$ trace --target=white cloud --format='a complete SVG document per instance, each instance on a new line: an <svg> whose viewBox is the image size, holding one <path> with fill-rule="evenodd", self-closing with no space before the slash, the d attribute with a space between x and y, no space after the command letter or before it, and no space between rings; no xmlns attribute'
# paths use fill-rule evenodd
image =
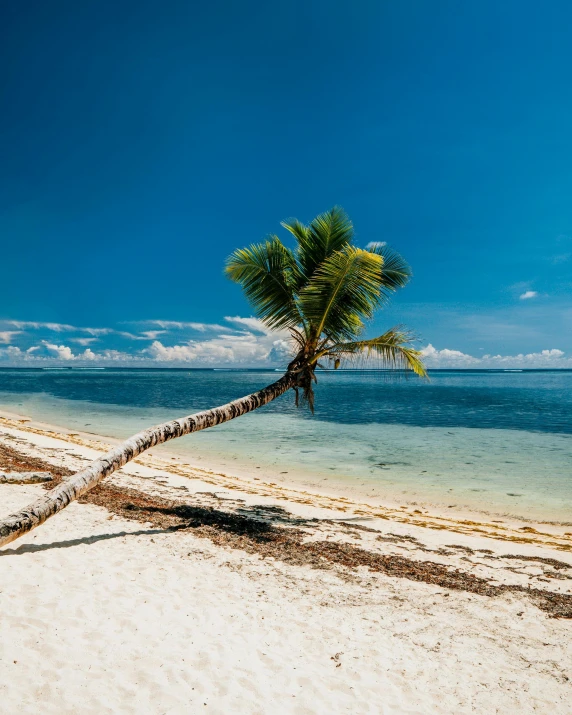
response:
<svg viewBox="0 0 572 715"><path fill-rule="evenodd" d="M96 337L90 337L88 338L70 338L71 341L76 343L82 346L87 346L98 340L98 338Z"/></svg>
<svg viewBox="0 0 572 715"><path fill-rule="evenodd" d="M375 250L375 249L383 247L387 245L387 242L383 241L371 241L366 245L366 249L369 250Z"/></svg>
<svg viewBox="0 0 572 715"><path fill-rule="evenodd" d="M95 328L85 327L83 328L75 328L73 329L82 332L86 332L91 335L97 337L114 333L115 331L110 328Z"/></svg>
<svg viewBox="0 0 572 715"><path fill-rule="evenodd" d="M493 355L495 356L485 355L482 359L483 363L489 364L493 366L497 365L502 366L529 367L567 367L572 366L572 358L566 358L564 351L557 349L546 349L539 352L524 354L520 354L513 356Z"/></svg>
<svg viewBox="0 0 572 715"><path fill-rule="evenodd" d="M134 333L126 331L117 331L115 330L110 332L117 336L131 340L138 341L144 341L155 340L159 336L169 331L166 330L153 330L143 331L139 334Z"/></svg>
<svg viewBox="0 0 572 715"><path fill-rule="evenodd" d="M14 331L0 331L0 343L7 344L11 343L14 336L18 335L23 332L19 330Z"/></svg>
<svg viewBox="0 0 572 715"><path fill-rule="evenodd" d="M155 340L158 336L163 334L167 331L163 330L156 330L152 331L142 331L141 335L143 339L151 340Z"/></svg>
<svg viewBox="0 0 572 715"><path fill-rule="evenodd" d="M157 361L205 364L221 364L250 365L287 362L292 350L292 338L286 330L272 331L258 319L253 317L227 316L226 321L244 328L240 331L221 327L222 332L217 336L203 340L190 340L182 344L169 346L156 339L145 352Z"/></svg>
<svg viewBox="0 0 572 715"><path fill-rule="evenodd" d="M9 346L1 351L1 352L5 353L10 359L17 359L21 357L26 355L26 353L23 353L19 347L15 346Z"/></svg>
<svg viewBox="0 0 572 715"><path fill-rule="evenodd" d="M58 333L65 332L85 332L93 336L98 336L110 334L116 331L110 328L101 328L79 327L68 324L64 324L49 322L25 321L18 321L10 320L9 323L20 330L47 330Z"/></svg>
<svg viewBox="0 0 572 715"><path fill-rule="evenodd" d="M188 329L202 332L224 330L225 328L219 324L215 324L196 322L183 322L179 321L157 320L151 320L137 321L131 324L156 326L164 330L183 330Z"/></svg>
<svg viewBox="0 0 572 715"><path fill-rule="evenodd" d="M479 359L460 351L448 349L437 350L431 343L420 351L428 365L437 364L446 364L450 366L469 366L479 362Z"/></svg>
<svg viewBox="0 0 572 715"><path fill-rule="evenodd" d="M189 322L180 324L183 329L188 328L201 332L216 331L224 328L218 324L214 324L193 322Z"/></svg>
<svg viewBox="0 0 572 715"><path fill-rule="evenodd" d="M5 348L0 348L0 360L7 360L17 363L34 363L43 364L47 363L94 362L102 363L113 362L124 362L142 361L138 356L128 353L112 350L106 350L95 352L88 347L82 352L75 354L69 346L50 343L43 340L41 345L31 347L24 351L16 346L9 346Z"/></svg>
<svg viewBox="0 0 572 715"><path fill-rule="evenodd" d="M538 296L538 295L537 291L527 290L519 296L520 300L526 300L534 298Z"/></svg>
<svg viewBox="0 0 572 715"><path fill-rule="evenodd" d="M138 335L136 335L132 333L125 331L114 331L115 334L128 339L135 340L141 340L146 339Z"/></svg>
<svg viewBox="0 0 572 715"><path fill-rule="evenodd" d="M97 360L104 363L113 362L123 363L127 362L131 363L135 362L140 363L142 359L139 354L134 354L112 349L107 349L96 353Z"/></svg>
<svg viewBox="0 0 572 715"><path fill-rule="evenodd" d="M173 363L220 364L253 365L285 361L291 351L291 341L289 337L279 333L267 334L259 336L246 332L239 334L228 335L222 334L209 340L199 341L191 340L184 344L168 346L157 340L145 351L149 355L156 361Z"/></svg>
<svg viewBox="0 0 572 715"><path fill-rule="evenodd" d="M152 340L156 339L160 335L164 334L168 331L164 330L152 330L148 331L143 331L139 334L134 334L130 332L124 331L115 331L115 334L128 339L135 340Z"/></svg>
<svg viewBox="0 0 572 715"><path fill-rule="evenodd" d="M133 356L127 353L120 353L116 351L106 350L96 353L89 348L87 348L82 352L75 354L69 346L52 343L44 340L41 345L33 346L24 351L15 345L0 349L0 358L7 358L12 361L21 362L37 362L41 363L50 362L74 362L109 360L116 360L129 361Z"/></svg>
<svg viewBox="0 0 572 715"><path fill-rule="evenodd" d="M271 334L273 331L264 324L259 318L251 317L244 318L239 316L226 316L225 321L243 326L248 330L251 331L267 334Z"/></svg>
<svg viewBox="0 0 572 715"><path fill-rule="evenodd" d="M212 341L196 342L192 341L183 345L165 346L159 341L154 341L148 350L153 359L160 362L178 362L187 363L191 362L213 364L227 364L236 362L237 356L236 346L226 345L218 341L214 340ZM255 358L255 351L250 351L250 357ZM244 349L240 351L241 357L245 357Z"/></svg>
<svg viewBox="0 0 572 715"><path fill-rule="evenodd" d="M46 329L55 332L61 332L81 330L71 325L47 322L21 321L10 321L10 323L19 329L34 329L32 330Z"/></svg>
<svg viewBox="0 0 572 715"><path fill-rule="evenodd" d="M60 333L75 330L81 334L70 336L66 343L50 339L44 339L25 350L21 347L0 348L0 359L18 363L29 363L80 364L84 362L103 364L109 363L148 364L176 364L215 365L219 364L248 365L283 364L290 357L292 341L287 331L272 331L255 317L229 316L226 320L227 326L207 323L167 321L155 321L156 329L143 330L138 334L107 328L75 328L71 325L28 321L18 324L31 330L49 330ZM103 347L99 351L91 347L106 335L122 337L134 340L151 342L150 346L141 350L124 352ZM171 330L189 330L208 334L202 339L187 339L170 344L161 337ZM0 343L3 336L6 341L22 332L14 330L0 333ZM86 350L76 352L72 345L80 346ZM140 321L148 326L152 321Z"/></svg>
<svg viewBox="0 0 572 715"><path fill-rule="evenodd" d="M273 342L272 347L267 357L270 362L289 362L293 356L293 345L291 340L278 339Z"/></svg>
<svg viewBox="0 0 572 715"><path fill-rule="evenodd" d="M71 350L70 346L52 344L45 341L41 341L47 350L54 354L56 358L66 361L73 360L75 357Z"/></svg>
<svg viewBox="0 0 572 715"><path fill-rule="evenodd" d="M453 367L462 368L502 368L506 369L531 368L572 368L572 357L567 357L564 351L557 349L547 349L537 352L525 354L521 353L516 355L484 355L480 357L475 357L456 350L444 349L438 350L430 344L421 350L426 364L429 368L449 368Z"/></svg>

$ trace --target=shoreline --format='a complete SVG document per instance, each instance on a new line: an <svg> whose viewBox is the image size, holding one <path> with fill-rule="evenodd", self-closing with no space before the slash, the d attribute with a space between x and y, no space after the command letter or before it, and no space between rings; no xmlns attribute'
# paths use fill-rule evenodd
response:
<svg viewBox="0 0 572 715"><path fill-rule="evenodd" d="M328 421L311 426L285 415L264 416L256 412L251 416L156 447L157 454L174 455L193 466L248 480L263 472L266 481L328 495L343 495L352 500L382 506L401 507L406 505L442 515L454 514L475 520L496 520L537 524L572 526L572 502L569 489L569 463L565 457L570 450L572 436L499 429L478 429L389 425L382 432L368 424L358 432L349 424L334 428ZM143 428L174 418L164 410L135 408L127 410L115 405L39 398L0 405L0 413L9 417L31 419L34 423L56 432L78 433L85 437L113 444L113 437L126 439Z"/></svg>
<svg viewBox="0 0 572 715"><path fill-rule="evenodd" d="M506 514L488 513L466 509L440 509L428 504L406 504L379 499L371 499L366 502L356 496L350 485L345 489L336 486L326 487L320 485L319 490L313 484L272 476L270 480L250 474L246 469L236 473L222 472L213 464L192 464L175 452L168 452L168 448L144 453L120 470L129 472L131 464L161 471L179 480L176 486L183 486L187 479L252 497L257 496L288 503L293 510L315 509L340 511L355 521L391 521L427 530L452 532L526 545L546 546L551 549L572 552L572 524L568 522L556 522L517 518ZM18 433L34 442L34 436L41 441L45 438L73 445L85 451L82 459L93 459L122 440L106 437L33 420L23 415L0 410L0 428Z"/></svg>

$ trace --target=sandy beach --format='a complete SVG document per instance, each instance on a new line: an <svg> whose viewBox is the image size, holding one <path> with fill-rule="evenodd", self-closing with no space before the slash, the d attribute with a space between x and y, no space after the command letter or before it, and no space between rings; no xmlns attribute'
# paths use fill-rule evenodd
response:
<svg viewBox="0 0 572 715"><path fill-rule="evenodd" d="M174 713L569 713L572 670L572 529L563 525L480 520L474 515L356 502L346 495L322 494L258 476L248 479L197 468L176 457L150 453L129 464L86 497L23 538L0 550L0 592L2 619L0 651L0 710L10 713ZM11 415L0 419L1 470L49 469L57 482L106 450L105 443L83 434L61 432ZM44 485L0 484L0 502L5 515L43 493Z"/></svg>

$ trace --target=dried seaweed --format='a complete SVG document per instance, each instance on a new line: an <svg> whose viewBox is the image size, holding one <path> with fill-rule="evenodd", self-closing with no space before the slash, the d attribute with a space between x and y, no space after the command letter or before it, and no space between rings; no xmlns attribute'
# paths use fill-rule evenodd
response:
<svg viewBox="0 0 572 715"><path fill-rule="evenodd" d="M241 514L223 511L212 507L165 499L134 489L103 482L82 497L81 502L98 505L123 518L151 523L155 527L171 530L192 529L197 536L208 539L217 545L240 550L266 558L273 558L286 563L317 568L333 568L354 570L361 567L391 577L429 584L443 588L471 593L486 597L500 596L506 593L525 595L551 617L572 618L572 595L558 593L515 585L499 585L470 573L430 561L421 561L394 554L379 554L347 543L327 541L307 541L308 531L285 524L285 510L258 506L241 509ZM35 458L28 457L5 445L0 445L0 467L16 470L42 469L53 473L55 483L72 473L64 467L55 467ZM545 562L556 568L570 568L568 564L556 560L508 555L502 557ZM418 543L417 539L406 535L390 534L391 539ZM273 523L273 516L279 517L280 525ZM296 525L302 520L293 520Z"/></svg>

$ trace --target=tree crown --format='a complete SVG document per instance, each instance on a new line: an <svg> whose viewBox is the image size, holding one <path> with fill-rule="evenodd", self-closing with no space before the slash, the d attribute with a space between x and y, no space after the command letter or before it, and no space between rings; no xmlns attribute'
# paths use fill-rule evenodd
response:
<svg viewBox="0 0 572 715"><path fill-rule="evenodd" d="M420 352L413 347L411 334L401 326L394 327L377 338L360 340L366 324L398 288L405 287L411 276L411 270L403 258L383 242L371 242L365 249L356 246L353 224L342 208L335 207L305 225L296 219L283 222L282 226L293 235L296 244L294 249L289 248L275 235L271 235L264 241L233 252L227 260L225 271L228 277L242 287L247 298L260 319L270 328L290 330L298 350L288 369L299 374L298 384L313 407L312 383L315 379L315 369L326 362L336 368L345 361L358 357L375 360L385 366L411 370L422 377L426 375Z"/></svg>

